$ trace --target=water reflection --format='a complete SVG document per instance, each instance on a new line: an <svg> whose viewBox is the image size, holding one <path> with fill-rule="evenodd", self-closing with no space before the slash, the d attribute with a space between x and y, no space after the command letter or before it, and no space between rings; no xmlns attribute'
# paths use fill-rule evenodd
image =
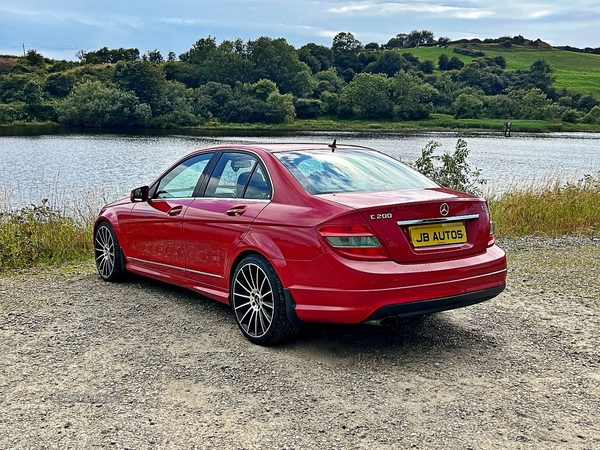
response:
<svg viewBox="0 0 600 450"><path fill-rule="evenodd" d="M511 186L554 175L576 178L586 173L596 173L600 168L600 134L584 133L515 134L509 139L499 133L358 133L346 132L254 133L250 135L241 130L237 134L229 132L225 135L217 131L211 133L194 131L174 135L170 130L138 130L134 133L111 130L66 133L61 127L40 129L41 134L30 127L19 129L0 127L0 166L4 203L19 204L37 203L44 197L59 203L86 195L96 196L102 201L115 199L128 193L130 188L150 182L177 159L193 149L210 145L229 143L274 142L330 142L335 138L341 143L348 143L375 148L406 162L415 161L420 155L421 150L431 139L442 143L441 150L452 151L459 137L466 139L470 150L469 161L472 167L479 167L488 181L488 191L501 192Z"/></svg>

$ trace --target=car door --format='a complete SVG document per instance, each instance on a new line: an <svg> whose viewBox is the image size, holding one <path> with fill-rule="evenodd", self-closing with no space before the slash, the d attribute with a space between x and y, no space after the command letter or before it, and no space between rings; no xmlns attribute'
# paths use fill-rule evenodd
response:
<svg viewBox="0 0 600 450"><path fill-rule="evenodd" d="M128 261L152 271L185 277L185 257L182 238L182 225L185 212L199 190L203 174L214 154L212 152L193 156L178 164L166 173L153 187L150 192L150 197L147 202L136 203L130 216L128 239L130 246Z"/></svg>
<svg viewBox="0 0 600 450"><path fill-rule="evenodd" d="M271 199L272 189L266 170L256 155L238 151L229 151L222 154L217 162L208 182L204 196L193 200L185 213L183 232L183 238L186 261L187 277L207 285L226 288L226 275L228 257L248 231L255 218Z"/></svg>

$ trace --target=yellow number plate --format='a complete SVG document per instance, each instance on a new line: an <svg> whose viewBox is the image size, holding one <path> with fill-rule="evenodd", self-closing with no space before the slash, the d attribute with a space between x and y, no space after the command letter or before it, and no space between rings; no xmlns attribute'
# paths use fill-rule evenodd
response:
<svg viewBox="0 0 600 450"><path fill-rule="evenodd" d="M467 237L465 228L462 223L446 223L440 224L425 225L409 227L409 230L411 241L414 247L421 247L451 244L455 244L467 242Z"/></svg>

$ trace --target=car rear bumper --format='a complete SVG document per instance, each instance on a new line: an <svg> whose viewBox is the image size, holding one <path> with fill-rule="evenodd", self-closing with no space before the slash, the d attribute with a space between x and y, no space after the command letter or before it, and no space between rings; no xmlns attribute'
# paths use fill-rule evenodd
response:
<svg viewBox="0 0 600 450"><path fill-rule="evenodd" d="M383 307L377 310L363 322L368 322L377 323L389 317L405 318L438 312L473 305L490 299L501 293L504 289L506 285L501 285L496 287L454 296L440 298L431 300L427 300L397 304Z"/></svg>
<svg viewBox="0 0 600 450"><path fill-rule="evenodd" d="M494 245L481 254L446 261L410 264L399 264L391 261L381 262L365 262L348 260L329 252L308 263L288 261L277 270L283 283L288 289L296 315L301 321L310 322L345 323L359 323L383 318L387 316L408 316L424 314L466 306L490 299L502 292L506 283L506 260L504 252Z"/></svg>

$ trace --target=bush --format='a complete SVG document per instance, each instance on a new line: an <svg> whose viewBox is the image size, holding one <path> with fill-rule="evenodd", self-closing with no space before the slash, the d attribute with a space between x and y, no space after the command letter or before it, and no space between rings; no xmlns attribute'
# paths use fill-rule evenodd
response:
<svg viewBox="0 0 600 450"><path fill-rule="evenodd" d="M580 117L580 113L577 110L569 108L570 109L565 110L562 115L561 117L562 121L570 123L577 123Z"/></svg>
<svg viewBox="0 0 600 450"><path fill-rule="evenodd" d="M137 114L140 102L133 92L124 92L116 88L108 87L97 81L88 81L74 87L71 92L57 108L58 118L59 123L73 126L94 127L114 127L135 126L139 124Z"/></svg>
<svg viewBox="0 0 600 450"><path fill-rule="evenodd" d="M472 169L466 160L469 153L467 142L459 137L453 154L446 152L441 155L433 155L434 151L443 144L435 141L430 141L422 150L421 157L412 165L414 168L441 185L451 189L470 193L476 195L482 195L483 187L488 181L481 177L481 169Z"/></svg>
<svg viewBox="0 0 600 450"><path fill-rule="evenodd" d="M589 113L586 114L581 120L581 122L591 124L600 124L600 107L598 106L594 106Z"/></svg>

